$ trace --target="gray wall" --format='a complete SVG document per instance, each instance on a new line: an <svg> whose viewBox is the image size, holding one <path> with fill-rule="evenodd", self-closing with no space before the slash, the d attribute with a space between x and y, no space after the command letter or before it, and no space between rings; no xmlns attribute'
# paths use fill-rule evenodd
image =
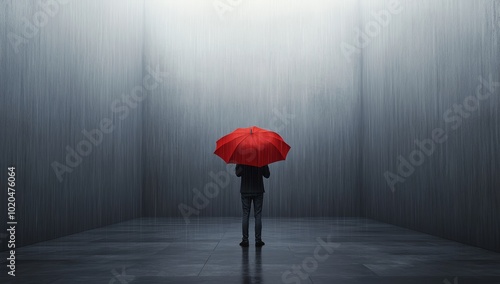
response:
<svg viewBox="0 0 500 284"><path fill-rule="evenodd" d="M363 189L362 194L363 214L368 217L486 248L500 251L500 174L500 144L499 88L488 98L480 102L477 110L468 112L459 127L455 120L457 116L454 111L446 121L443 117L454 104L461 105L468 96L476 96L480 76L487 78L492 75L494 81L500 81L499 11L500 5L494 6L494 1L402 1L403 10L363 51L363 110L361 114L363 121L362 147L363 159ZM432 130L442 128L447 134L447 140L440 144L436 142L434 151L424 155L424 162L406 175L398 173L399 155L410 161L412 151L421 149L413 141L432 138ZM371 11L379 11L386 6L385 1L366 1L361 12L364 23L371 20ZM384 176L386 170L399 175L406 181L396 183L393 193ZM412 161L419 163L417 153ZM486 94L485 89L481 89L481 94Z"/></svg>
<svg viewBox="0 0 500 284"><path fill-rule="evenodd" d="M213 154L216 139L238 127L256 125L279 132L292 148L286 161L270 165L271 178L266 181L265 216L364 216L498 251L500 204L498 168L499 164L499 90L478 105L455 131L443 118L446 111L476 92L480 77L499 79L499 5L493 1L402 1L403 11L392 15L387 25L374 33L363 48L350 49L359 37L353 29L373 22L375 13L388 9L387 1L329 1L244 1L219 16L211 1L195 0L191 6L182 1L70 1L52 12L41 29L23 36L24 17L30 20L43 9L34 1L1 1L0 30L0 171L0 181L5 181L7 165L16 164L18 177L17 196L18 244L24 245L140 216L182 216L179 205L194 210L188 221L200 216L240 216L239 181L221 159ZM73 148L86 139L81 130L95 129L106 118L112 118L115 128L60 182L51 165L55 161L65 163L67 145ZM386 172L398 173L398 156L409 160L411 152L418 149L414 141L432 138L432 131L440 127L446 129L449 138L441 144L392 191L384 176ZM169 73L135 102L130 102L129 95L151 71ZM222 177L218 192L207 198L202 190L216 184L212 174ZM25 37L17 52L10 42L13 34ZM5 209L0 211L0 221L3 227L6 221Z"/></svg>
<svg viewBox="0 0 500 284"><path fill-rule="evenodd" d="M44 10L34 1L3 1L0 29L0 138L0 181L2 181L0 222L1 232L5 232L7 199L6 190L7 166L14 164L17 169L17 245L24 245L140 216L141 200L141 151L141 135L142 117L140 108L130 111L130 115L122 121L117 113L111 112L111 104L142 81L142 1L129 1L124 5L119 1L96 1L73 1L59 5L59 9L47 18L46 24L35 32L27 36L23 34L23 17L33 22L33 16ZM103 138L71 173L62 176L61 183L51 165L55 160L65 165L66 145L76 149L79 142L86 139L81 130L94 130L105 117L113 119L115 129ZM25 40L16 51L10 43L9 35L23 36ZM6 248L4 241L0 247Z"/></svg>
<svg viewBox="0 0 500 284"><path fill-rule="evenodd" d="M236 128L255 125L279 132L291 147L286 161L270 165L271 176L265 183L264 216L354 216L360 213L359 177L359 70L359 55L347 61L339 51L341 40L351 41L349 29L357 22L357 5L348 1L280 1L244 1L220 18L212 5L212 1L194 1L191 7L180 1L146 1L145 24L145 63L154 66L158 64L170 73L166 83L151 92L151 96L144 104L145 193L143 201L144 216L182 216L179 205L198 211L190 216L241 216L241 204L239 192L239 180L220 158L213 154L216 140ZM199 190L204 197L203 188L212 182L211 172L228 177L229 181L219 186L220 190L204 200L192 190Z"/></svg>

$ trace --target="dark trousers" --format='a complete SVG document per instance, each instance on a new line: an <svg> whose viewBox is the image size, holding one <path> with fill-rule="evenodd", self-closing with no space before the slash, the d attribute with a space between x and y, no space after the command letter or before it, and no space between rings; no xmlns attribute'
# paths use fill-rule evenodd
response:
<svg viewBox="0 0 500 284"><path fill-rule="evenodd" d="M263 193L260 194L252 194L254 195L241 194L242 206L243 211L242 222L242 232L244 241L248 241L249 235L249 218L252 200L254 205L255 230L255 241L261 241L261 235L262 227L261 216L263 200Z"/></svg>

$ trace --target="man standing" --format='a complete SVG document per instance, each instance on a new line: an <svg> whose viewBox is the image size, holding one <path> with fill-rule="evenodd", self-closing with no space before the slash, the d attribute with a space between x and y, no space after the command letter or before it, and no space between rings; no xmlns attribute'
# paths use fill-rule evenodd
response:
<svg viewBox="0 0 500 284"><path fill-rule="evenodd" d="M268 165L261 167L257 167L239 164L237 164L235 170L236 176L241 177L241 185L240 189L243 213L242 222L242 231L243 237L240 246L247 247L249 246L248 236L249 226L249 217L252 200L254 205L255 229L255 245L259 247L263 246L265 244L261 238L261 232L262 228L261 215L263 200L263 195L265 191L262 177L269 178L270 174Z"/></svg>

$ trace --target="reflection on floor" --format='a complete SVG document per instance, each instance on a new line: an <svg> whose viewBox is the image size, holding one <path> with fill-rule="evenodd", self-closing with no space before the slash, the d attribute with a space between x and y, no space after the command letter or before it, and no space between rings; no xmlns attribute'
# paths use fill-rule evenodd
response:
<svg viewBox="0 0 500 284"><path fill-rule="evenodd" d="M331 218L263 219L263 239L267 244L261 248L255 248L252 237L249 249L238 246L241 239L241 223L239 218L191 218L189 225L181 218L177 219L165 218L160 219L140 218L24 247L17 250L16 278L6 276L6 252L2 252L0 283L117 283L222 283L226 284L249 283L337 283L392 283L405 284L418 283L453 284L500 283L500 254L493 252L363 218ZM252 222L250 233L253 234Z"/></svg>

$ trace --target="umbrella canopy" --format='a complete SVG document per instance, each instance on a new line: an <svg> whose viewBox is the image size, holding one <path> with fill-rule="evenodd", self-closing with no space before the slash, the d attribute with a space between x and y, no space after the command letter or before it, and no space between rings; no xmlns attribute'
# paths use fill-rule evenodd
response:
<svg viewBox="0 0 500 284"><path fill-rule="evenodd" d="M275 132L254 126L246 128L239 128L219 139L216 143L216 149L214 153L223 159L227 163L241 164L259 167L278 161L285 160L287 154L291 147L284 141L280 135Z"/></svg>

